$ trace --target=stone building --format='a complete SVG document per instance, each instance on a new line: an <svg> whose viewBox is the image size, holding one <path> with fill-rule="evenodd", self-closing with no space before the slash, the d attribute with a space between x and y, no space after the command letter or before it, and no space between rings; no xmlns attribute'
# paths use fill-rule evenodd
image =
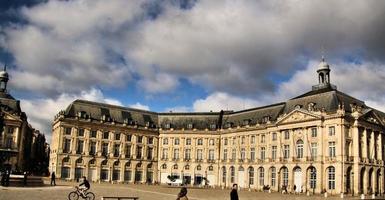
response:
<svg viewBox="0 0 385 200"><path fill-rule="evenodd" d="M384 148L385 114L368 106L363 102L340 91L330 83L330 67L323 59L317 70L319 84L312 87L311 91L281 103L246 110L197 113L157 113L79 100L74 101L66 110L59 113L54 119L51 156L51 170L56 172L59 177L71 179L84 175L95 181L142 182L148 181L166 183L170 177L183 179L185 184L229 187L236 182L240 187L260 190L265 185L269 185L273 191L279 191L284 186L293 191L295 184L297 192L312 192L319 193L324 190L331 194L344 193L376 193L385 192L384 175Z"/></svg>
<svg viewBox="0 0 385 200"><path fill-rule="evenodd" d="M42 134L38 133L36 136L35 131L29 123L28 124L27 115L20 109L20 102L10 95L7 90L7 84L9 79L10 78L4 67L4 71L0 71L0 171L7 169L14 171L29 171L35 173L42 173L39 171L34 171L31 164L37 159L40 159L36 156L31 156L32 149L34 145L46 145L45 139L43 140L34 140L34 138ZM47 171L48 167L48 162L46 162L43 168ZM50 155L45 154L46 157Z"/></svg>

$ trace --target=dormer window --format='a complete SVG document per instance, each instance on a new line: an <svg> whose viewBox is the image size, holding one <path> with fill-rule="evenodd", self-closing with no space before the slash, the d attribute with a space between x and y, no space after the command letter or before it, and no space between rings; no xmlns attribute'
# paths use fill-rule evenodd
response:
<svg viewBox="0 0 385 200"><path fill-rule="evenodd" d="M245 119L244 121L243 119L243 125L245 126L249 125L250 121L249 119Z"/></svg>
<svg viewBox="0 0 385 200"><path fill-rule="evenodd" d="M315 106L316 104L311 102L311 103L308 104L308 111L314 111L315 110Z"/></svg>
<svg viewBox="0 0 385 200"><path fill-rule="evenodd" d="M295 109L301 109L302 107L302 105L297 104L295 107Z"/></svg>
<svg viewBox="0 0 385 200"><path fill-rule="evenodd" d="M266 122L270 121L270 116L264 116L262 119L262 123L268 123Z"/></svg>
<svg viewBox="0 0 385 200"><path fill-rule="evenodd" d="M194 124L191 123L187 124L187 129L193 129L193 125Z"/></svg>
<svg viewBox="0 0 385 200"><path fill-rule="evenodd" d="M233 123L231 122L227 122L225 126L227 128L231 128L233 125Z"/></svg>
<svg viewBox="0 0 385 200"><path fill-rule="evenodd" d="M212 123L214 124L210 124L210 128L211 130L215 130L217 126L215 125L217 124Z"/></svg>
<svg viewBox="0 0 385 200"><path fill-rule="evenodd" d="M171 128L171 124L169 123L167 123L164 125L165 129L170 129Z"/></svg>

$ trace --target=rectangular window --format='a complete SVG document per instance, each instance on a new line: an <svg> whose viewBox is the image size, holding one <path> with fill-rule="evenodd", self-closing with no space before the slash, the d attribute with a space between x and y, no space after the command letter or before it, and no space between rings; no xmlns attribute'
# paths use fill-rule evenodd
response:
<svg viewBox="0 0 385 200"><path fill-rule="evenodd" d="M275 160L277 156L277 146L272 146L272 155L271 155L273 160Z"/></svg>
<svg viewBox="0 0 385 200"><path fill-rule="evenodd" d="M65 130L65 134L67 135L71 135L71 132L72 128L68 127L66 127Z"/></svg>
<svg viewBox="0 0 385 200"><path fill-rule="evenodd" d="M137 143L142 143L143 137L144 136L137 136Z"/></svg>
<svg viewBox="0 0 385 200"><path fill-rule="evenodd" d="M335 142L329 142L329 157L333 158L336 157L336 151Z"/></svg>
<svg viewBox="0 0 385 200"><path fill-rule="evenodd" d="M107 156L108 152L108 143L102 143L102 155Z"/></svg>
<svg viewBox="0 0 385 200"><path fill-rule="evenodd" d="M149 137L148 140L148 144L151 144L149 145L153 144L153 139L154 141L153 137Z"/></svg>
<svg viewBox="0 0 385 200"><path fill-rule="evenodd" d="M276 141L277 139L277 133L275 132L273 133L272 134L272 141Z"/></svg>
<svg viewBox="0 0 385 200"><path fill-rule="evenodd" d="M315 160L317 156L317 152L318 144L316 143L311 143L311 154L312 160Z"/></svg>
<svg viewBox="0 0 385 200"><path fill-rule="evenodd" d="M330 190L334 190L335 188L335 168L333 167L329 167L328 170L328 189Z"/></svg>
<svg viewBox="0 0 385 200"><path fill-rule="evenodd" d="M243 135L241 138L241 144L245 144L245 137Z"/></svg>
<svg viewBox="0 0 385 200"><path fill-rule="evenodd" d="M214 151L215 150L211 149L209 151L209 160L212 161L215 159L214 155Z"/></svg>
<svg viewBox="0 0 385 200"><path fill-rule="evenodd" d="M78 131L78 136L80 137L84 137L84 129L83 128L79 128Z"/></svg>
<svg viewBox="0 0 385 200"><path fill-rule="evenodd" d="M287 129L285 132L284 130L284 138L285 140L289 140L290 137L289 132Z"/></svg>
<svg viewBox="0 0 385 200"><path fill-rule="evenodd" d="M120 140L120 135L121 137L120 133L116 133L115 136L115 140Z"/></svg>
<svg viewBox="0 0 385 200"><path fill-rule="evenodd" d="M128 158L132 157L131 156L131 145L126 145L125 153L125 157Z"/></svg>
<svg viewBox="0 0 385 200"><path fill-rule="evenodd" d="M261 135L261 143L265 143L265 135Z"/></svg>
<svg viewBox="0 0 385 200"><path fill-rule="evenodd" d="M231 159L234 160L236 159L236 149L232 149L232 154Z"/></svg>
<svg viewBox="0 0 385 200"><path fill-rule="evenodd" d="M163 145L168 145L168 138L164 138L163 141Z"/></svg>
<svg viewBox="0 0 385 200"><path fill-rule="evenodd" d="M6 148L8 149L12 149L13 145L13 139L14 138L10 137L6 139Z"/></svg>
<svg viewBox="0 0 385 200"><path fill-rule="evenodd" d="M288 145L284 145L284 159L288 159L290 156L290 146Z"/></svg>
<svg viewBox="0 0 385 200"><path fill-rule="evenodd" d="M174 145L179 145L180 141L179 138L175 138L174 143Z"/></svg>
<svg viewBox="0 0 385 200"><path fill-rule="evenodd" d="M179 159L179 149L174 149L174 152L173 159L177 160L175 159Z"/></svg>
<svg viewBox="0 0 385 200"><path fill-rule="evenodd" d="M261 147L260 158L261 160L265 160L265 147Z"/></svg>
<svg viewBox="0 0 385 200"><path fill-rule="evenodd" d="M95 155L96 153L96 142L92 141L90 143L90 155Z"/></svg>
<svg viewBox="0 0 385 200"><path fill-rule="evenodd" d="M63 149L63 153L69 153L70 149L71 141L70 139L65 139L64 142Z"/></svg>
<svg viewBox="0 0 385 200"><path fill-rule="evenodd" d="M162 151L162 159L168 159L168 149L166 148L165 147Z"/></svg>
<svg viewBox="0 0 385 200"><path fill-rule="evenodd" d="M329 129L329 136L334 136L335 134L335 127L334 126L330 126Z"/></svg>
<svg viewBox="0 0 385 200"><path fill-rule="evenodd" d="M250 153L250 157L251 161L255 161L255 148L251 148Z"/></svg>
<svg viewBox="0 0 385 200"><path fill-rule="evenodd" d="M185 153L184 158L186 160L190 160L191 158L191 149L185 149Z"/></svg>
<svg viewBox="0 0 385 200"><path fill-rule="evenodd" d="M120 152L119 154L119 152L120 144L115 144L114 147L114 157L119 157Z"/></svg>
<svg viewBox="0 0 385 200"><path fill-rule="evenodd" d="M245 160L245 148L241 148L241 156L240 154L241 160Z"/></svg>
<svg viewBox="0 0 385 200"><path fill-rule="evenodd" d="M132 138L132 135L128 134L126 137L126 141L130 142Z"/></svg>
<svg viewBox="0 0 385 200"><path fill-rule="evenodd" d="M224 149L223 158L225 160L227 160L227 156L228 150L226 149Z"/></svg>
<svg viewBox="0 0 385 200"><path fill-rule="evenodd" d="M312 128L311 131L311 137L317 137L317 128Z"/></svg>
<svg viewBox="0 0 385 200"><path fill-rule="evenodd" d="M191 145L191 138L187 138L186 141L186 145Z"/></svg>
<svg viewBox="0 0 385 200"><path fill-rule="evenodd" d="M148 147L147 150L147 159L149 160L153 159L153 148L152 147Z"/></svg>
<svg viewBox="0 0 385 200"><path fill-rule="evenodd" d="M203 150L202 149L198 149L197 152L197 158L198 160L202 160L203 158Z"/></svg>
<svg viewBox="0 0 385 200"><path fill-rule="evenodd" d="M91 130L90 138L91 137L92 138L96 138L97 134L97 131L95 130Z"/></svg>
<svg viewBox="0 0 385 200"><path fill-rule="evenodd" d="M226 137L224 140L224 145L228 145L228 139Z"/></svg>
<svg viewBox="0 0 385 200"><path fill-rule="evenodd" d="M103 139L109 139L109 132L104 132L103 135Z"/></svg>
<svg viewBox="0 0 385 200"><path fill-rule="evenodd" d="M203 145L203 139L198 139L197 144L198 145Z"/></svg>
<svg viewBox="0 0 385 200"><path fill-rule="evenodd" d="M255 135L251 136L250 142L251 144L255 144L255 136L253 136Z"/></svg>
<svg viewBox="0 0 385 200"><path fill-rule="evenodd" d="M79 140L77 144L77 148L76 153L78 154L82 154L83 152L84 141L80 140Z"/></svg>
<svg viewBox="0 0 385 200"><path fill-rule="evenodd" d="M137 146L136 158L141 159L142 157L142 147L141 146Z"/></svg>

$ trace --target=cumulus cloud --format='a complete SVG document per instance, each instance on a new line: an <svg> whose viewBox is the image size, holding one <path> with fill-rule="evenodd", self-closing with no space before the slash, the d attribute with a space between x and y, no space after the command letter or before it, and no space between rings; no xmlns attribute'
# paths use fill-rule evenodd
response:
<svg viewBox="0 0 385 200"><path fill-rule="evenodd" d="M24 112L26 112L29 121L32 125L35 128L46 134L48 143L50 142L51 134L51 124L55 115L61 110L65 109L70 103L77 99L82 99L91 101L102 102L110 104L118 105L122 106L123 104L118 100L105 97L102 92L98 89L93 88L87 91L82 91L79 95L65 94L67 93L62 94L56 98L50 98L28 99L20 99L21 103L21 107Z"/></svg>
<svg viewBox="0 0 385 200"><path fill-rule="evenodd" d="M150 108L150 107L146 105L144 105L138 102L137 102L134 104L128 105L128 107L133 108L144 110L148 110L149 112Z"/></svg>
<svg viewBox="0 0 385 200"><path fill-rule="evenodd" d="M123 1L84 0L64 1L53 0L28 8L19 9L20 14L26 23L22 25L3 26L3 38L2 47L10 52L15 58L16 69L15 76L24 78L32 84L16 84L17 89L34 90L51 95L58 95L63 92L70 93L89 89L91 85L115 87L124 85L135 77L139 78L138 85L149 93L162 93L175 90L179 85L179 81L182 77L211 91L222 91L237 95L247 95L256 97L259 92L270 93L277 89L272 78L275 74L290 74L309 58L320 57L322 46L330 57L339 57L354 53L358 54L365 59L383 61L385 34L385 29L383 25L385 3L381 1L301 1L293 0L277 3L273 1L214 1L204 0L188 4L184 10L169 1L158 3L151 3L147 1ZM156 4L155 8L147 4ZM152 12L153 17L147 16Z"/></svg>
<svg viewBox="0 0 385 200"><path fill-rule="evenodd" d="M232 110L240 110L254 107L260 105L261 105L261 103L255 100L233 96L223 92L215 92L204 99L200 99L196 100L193 104L193 110L196 111L206 112L209 111Z"/></svg>

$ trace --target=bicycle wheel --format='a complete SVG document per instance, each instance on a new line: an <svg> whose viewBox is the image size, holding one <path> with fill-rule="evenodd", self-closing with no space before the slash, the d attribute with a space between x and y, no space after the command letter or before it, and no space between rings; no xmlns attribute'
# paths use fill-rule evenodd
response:
<svg viewBox="0 0 385 200"><path fill-rule="evenodd" d="M94 200L95 199L95 195L91 192L88 192L86 195L86 199L89 200Z"/></svg>
<svg viewBox="0 0 385 200"><path fill-rule="evenodd" d="M78 200L79 196L77 192L73 191L69 193L68 198L70 200Z"/></svg>

